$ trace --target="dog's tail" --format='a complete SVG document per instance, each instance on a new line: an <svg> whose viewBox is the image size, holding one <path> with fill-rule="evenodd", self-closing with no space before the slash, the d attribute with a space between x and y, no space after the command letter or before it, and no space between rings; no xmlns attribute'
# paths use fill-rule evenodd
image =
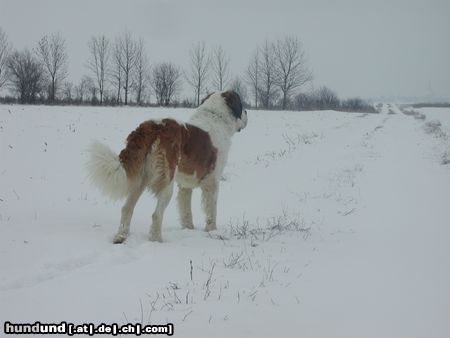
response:
<svg viewBox="0 0 450 338"><path fill-rule="evenodd" d="M126 171L122 164L118 155L107 146L97 141L93 141L89 146L88 151L90 153L90 157L87 163L87 168L91 181L106 195L113 199L117 200L126 197L129 190L129 184Z"/></svg>
<svg viewBox="0 0 450 338"><path fill-rule="evenodd" d="M93 142L89 147L90 157L87 166L92 181L100 190L113 199L122 199L145 177L150 178L149 188L156 194L173 178L174 166L170 167L167 161L167 156L173 163L177 160L184 129L175 120L165 119L160 122L148 121L141 123L127 138L127 145L118 155L105 145L99 142ZM156 153L152 160L152 165L145 173L147 155L152 153L153 146L159 147L160 151Z"/></svg>

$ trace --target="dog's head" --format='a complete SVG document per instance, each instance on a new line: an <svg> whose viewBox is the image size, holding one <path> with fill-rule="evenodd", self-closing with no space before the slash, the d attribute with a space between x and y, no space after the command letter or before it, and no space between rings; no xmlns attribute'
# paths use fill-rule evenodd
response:
<svg viewBox="0 0 450 338"><path fill-rule="evenodd" d="M220 92L215 92L211 93L202 100L201 104L216 106L218 100L224 106L226 107L227 113L231 116L233 121L235 125L235 130L240 131L245 128L248 122L247 111L243 108L241 100L239 94L232 90L228 91Z"/></svg>

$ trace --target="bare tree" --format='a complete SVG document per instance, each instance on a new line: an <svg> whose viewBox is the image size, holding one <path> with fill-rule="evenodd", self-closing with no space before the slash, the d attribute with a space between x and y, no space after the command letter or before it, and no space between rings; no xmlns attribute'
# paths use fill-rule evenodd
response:
<svg viewBox="0 0 450 338"><path fill-rule="evenodd" d="M260 75L260 53L259 48L257 48L251 60L246 72L246 79L250 86L253 93L254 99L254 108L258 108L259 85Z"/></svg>
<svg viewBox="0 0 450 338"><path fill-rule="evenodd" d="M110 43L106 36L102 35L101 36L93 37L89 40L88 44L90 55L87 65L93 74L93 76L96 81L100 97L100 104L103 104L103 99L106 81L109 69L110 47Z"/></svg>
<svg viewBox="0 0 450 338"><path fill-rule="evenodd" d="M278 94L276 87L276 68L275 49L274 45L266 40L264 45L260 51L261 55L260 64L260 70L261 78L259 82L258 93L261 101L262 107L266 109L271 107L272 104L275 100Z"/></svg>
<svg viewBox="0 0 450 338"><path fill-rule="evenodd" d="M276 84L280 89L282 93L282 110L286 109L289 100L293 90L312 80L312 76L306 65L306 60L298 38L287 37L283 40L278 40L274 48L276 60Z"/></svg>
<svg viewBox="0 0 450 338"><path fill-rule="evenodd" d="M71 82L64 82L63 87L63 97L64 101L69 102L73 101L72 100L73 87L73 83Z"/></svg>
<svg viewBox="0 0 450 338"><path fill-rule="evenodd" d="M195 94L195 104L198 106L200 103L200 97L203 92L205 88L206 83L210 66L210 59L207 54L206 49L205 42L199 42L192 47L190 51L190 73L186 77L189 84L193 87Z"/></svg>
<svg viewBox="0 0 450 338"><path fill-rule="evenodd" d="M363 100L357 97L353 98L349 98L345 100L342 101L340 108L340 110L344 111L353 112L360 112L377 113L377 111L374 107L374 106Z"/></svg>
<svg viewBox="0 0 450 338"><path fill-rule="evenodd" d="M164 106L168 106L172 101L174 97L180 89L181 83L181 72L174 64L170 63L161 63L154 66L152 70L151 85L155 93L156 98L158 104Z"/></svg>
<svg viewBox="0 0 450 338"><path fill-rule="evenodd" d="M116 39L113 50L112 74L111 79L111 83L116 90L116 101L118 104L122 101L122 97L121 93L123 77L120 59L121 55L119 46Z"/></svg>
<svg viewBox="0 0 450 338"><path fill-rule="evenodd" d="M240 97L242 102L247 102L248 92L247 94L247 89L243 81L238 77L236 77L231 83L229 87L237 93L238 93Z"/></svg>
<svg viewBox="0 0 450 338"><path fill-rule="evenodd" d="M213 86L220 91L224 90L227 86L230 79L229 59L226 55L225 52L221 46L219 46L213 50L212 59L213 82Z"/></svg>
<svg viewBox="0 0 450 338"><path fill-rule="evenodd" d="M301 93L295 96L294 103L293 101L295 109L302 110L326 110L328 109L337 110L341 107L341 102L336 93L324 86L323 86L316 90L313 90L308 93Z"/></svg>
<svg viewBox="0 0 450 338"><path fill-rule="evenodd" d="M132 36L130 32L125 32L122 36L118 37L115 42L114 49L115 74L118 91L118 99L120 99L120 87L123 86L124 92L124 104L127 105L128 103L128 97L131 84L132 77L132 73L136 65L137 45Z"/></svg>
<svg viewBox="0 0 450 338"><path fill-rule="evenodd" d="M324 86L321 86L316 92L316 96L319 102L319 106L318 109L329 109L334 110L338 109L340 105L340 101L336 93Z"/></svg>
<svg viewBox="0 0 450 338"><path fill-rule="evenodd" d="M98 100L98 96L97 94L98 90L97 86L95 82L91 77L87 76L86 78L85 76L86 82L86 93L90 95L90 99L88 96L87 98L90 102L90 104L97 105L99 101Z"/></svg>
<svg viewBox="0 0 450 338"><path fill-rule="evenodd" d="M42 91L43 75L43 70L39 62L28 49L21 52L16 51L9 56L8 61L8 68L11 75L10 81L15 92L19 95L19 99L21 103L33 103L36 101L38 94Z"/></svg>
<svg viewBox="0 0 450 338"><path fill-rule="evenodd" d="M136 102L139 106L141 104L144 94L148 84L149 74L149 64L148 57L146 53L144 48L144 44L141 38L136 45L136 56L135 67L133 75L133 84L132 86L136 94Z"/></svg>
<svg viewBox="0 0 450 338"><path fill-rule="evenodd" d="M56 98L56 94L60 86L67 75L68 59L65 40L58 34L54 34L50 36L45 36L38 42L37 53L45 70L49 81L48 90L48 98L50 102L54 102Z"/></svg>
<svg viewBox="0 0 450 338"><path fill-rule="evenodd" d="M87 76L83 76L79 83L75 88L75 90L76 100L81 103L82 102L84 101L86 94L89 88L89 84L91 81L91 79Z"/></svg>
<svg viewBox="0 0 450 338"><path fill-rule="evenodd" d="M8 80L7 69L7 63L9 55L11 50L11 46L8 40L6 33L0 28L0 89L6 84Z"/></svg>

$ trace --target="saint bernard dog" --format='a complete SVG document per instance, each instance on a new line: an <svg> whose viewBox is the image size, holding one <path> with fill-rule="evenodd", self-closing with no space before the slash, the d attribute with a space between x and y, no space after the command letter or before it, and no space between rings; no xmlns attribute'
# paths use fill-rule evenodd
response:
<svg viewBox="0 0 450 338"><path fill-rule="evenodd" d="M232 91L210 93L196 110L188 123L183 123L167 118L160 121L152 120L143 122L127 137L126 146L118 155L105 145L95 141L89 148L90 158L87 164L91 180L100 190L113 199L127 199L121 210L121 219L119 229L113 240L114 243L123 243L128 236L132 214L137 201L147 187L157 198L157 205L153 214L149 237L151 241L162 241L161 228L164 212L172 196L175 181L179 187L177 199L182 228L194 229L191 207L192 189L198 187L202 189L202 204L206 217L205 231L216 230L216 214L219 182L227 160L233 134L247 126L247 113L243 108L239 95Z"/></svg>

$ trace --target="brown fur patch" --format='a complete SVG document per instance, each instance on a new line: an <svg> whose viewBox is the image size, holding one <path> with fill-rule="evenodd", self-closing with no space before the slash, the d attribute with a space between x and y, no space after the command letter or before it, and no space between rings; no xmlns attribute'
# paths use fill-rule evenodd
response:
<svg viewBox="0 0 450 338"><path fill-rule="evenodd" d="M176 168L181 172L190 175L195 174L199 180L203 179L206 175L214 170L217 156L217 150L213 145L208 133L197 127L188 124L182 125L171 119L164 119L160 123L153 121L147 121L142 123L128 136L126 148L122 150L119 156L121 162L126 171L128 179L133 179L143 175L144 165L148 154L152 152L152 160L157 163L152 163L152 167L157 169L152 173L153 177L151 187L154 193L158 193L169 183L173 180Z"/></svg>
<svg viewBox="0 0 450 338"><path fill-rule="evenodd" d="M179 166L179 170L184 173L190 175L196 173L197 179L203 179L206 175L214 170L217 157L217 150L213 145L208 133L198 127L187 124L186 127L186 134L183 146L181 150L181 156Z"/></svg>
<svg viewBox="0 0 450 338"><path fill-rule="evenodd" d="M147 121L142 123L132 132L131 132L127 138L126 148L121 151L119 155L119 158L127 174L128 178L133 178L138 174L143 167L144 160L151 146L157 137L157 133L155 131L156 123L152 121Z"/></svg>

